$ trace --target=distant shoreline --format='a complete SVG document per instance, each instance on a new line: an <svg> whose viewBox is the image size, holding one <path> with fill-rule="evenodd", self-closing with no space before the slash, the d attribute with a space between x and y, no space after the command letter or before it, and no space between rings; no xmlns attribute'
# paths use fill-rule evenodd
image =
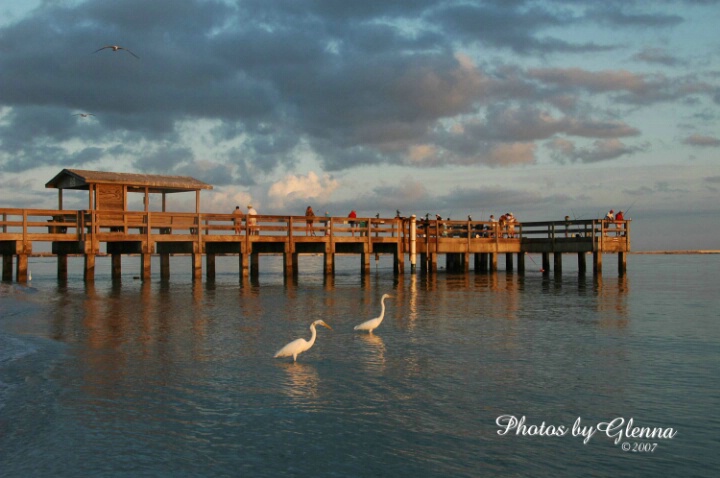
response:
<svg viewBox="0 0 720 478"><path fill-rule="evenodd" d="M667 250L663 251L631 251L630 254L669 254L667 255L674 254L720 254L720 250Z"/></svg>

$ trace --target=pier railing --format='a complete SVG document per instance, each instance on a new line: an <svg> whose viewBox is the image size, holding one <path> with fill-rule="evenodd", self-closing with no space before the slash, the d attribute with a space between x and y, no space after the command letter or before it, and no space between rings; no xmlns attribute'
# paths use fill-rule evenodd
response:
<svg viewBox="0 0 720 478"><path fill-rule="evenodd" d="M348 237L398 237L401 232L401 221L396 219L370 218L349 218L264 215L238 216L231 214L138 211L101 211L0 208L0 240L63 241L85 240L92 236L98 236L103 240L110 240L114 237L132 239L146 235L194 236L203 235L241 235L258 236L259 240L272 237L323 237L327 236Z"/></svg>
<svg viewBox="0 0 720 478"><path fill-rule="evenodd" d="M401 242L405 251L410 250L412 220L405 218L390 218L368 217L362 218L259 215L238 217L232 214L142 211L102 211L0 208L0 241L40 242L87 241L99 242L134 241L165 242L170 241L229 241L247 240L259 242L286 239L312 241L388 241ZM630 221L581 220L563 221L519 222L502 228L497 222L482 221L430 220L420 218L415 220L416 242L436 245L448 242L467 241L499 242L516 241L527 244L536 241L559 243L566 242L590 242L592 250L601 249L605 241L621 242L624 249L629 251Z"/></svg>

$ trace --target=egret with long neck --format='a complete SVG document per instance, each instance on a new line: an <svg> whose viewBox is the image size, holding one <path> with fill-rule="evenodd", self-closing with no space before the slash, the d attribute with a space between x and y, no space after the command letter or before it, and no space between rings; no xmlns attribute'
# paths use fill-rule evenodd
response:
<svg viewBox="0 0 720 478"><path fill-rule="evenodd" d="M354 327L354 330L367 330L369 334L380 325L384 318L385 312L385 307L384 300L387 298L392 298L394 297L388 294L384 294L381 298L381 314L377 317L364 322Z"/></svg>
<svg viewBox="0 0 720 478"><path fill-rule="evenodd" d="M293 361L295 363L299 354L308 350L313 346L317 336L316 325L320 325L332 330L332 328L322 320L316 320L310 325L311 337L309 341L302 338L299 338L289 343L276 352L273 358L293 356Z"/></svg>

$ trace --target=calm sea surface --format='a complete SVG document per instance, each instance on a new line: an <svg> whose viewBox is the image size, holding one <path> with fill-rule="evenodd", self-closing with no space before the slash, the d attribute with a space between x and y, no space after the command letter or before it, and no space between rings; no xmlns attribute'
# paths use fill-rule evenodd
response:
<svg viewBox="0 0 720 478"><path fill-rule="evenodd" d="M57 282L54 259L30 259L32 279L28 286L0 283L0 477L453 477L498 476L716 476L720 467L720 367L720 255L630 255L627 275L617 277L614 256L606 256L602 281L578 276L573 256L566 256L562 276L540 274L538 257L527 256L525 276L501 271L494 275L406 274L398 279L386 258L372 264L372 274L361 278L359 258L341 258L334 279L323 279L320 257L301 257L297 280L283 281L279 258L261 258L260 278L242 283L238 278L236 258L218 258L216 281L191 282L189 258L173 258L171 280L160 282L157 263L152 281L138 281L139 258L124 259L122 281L109 280L109 259L98 259L95 285L82 283L82 259L70 259L69 281ZM310 336L309 323L322 317L334 330L320 328L315 346L293 362L272 358L275 351L294 338ZM385 320L373 335L353 331L353 326L379 314L381 294L390 292Z"/></svg>

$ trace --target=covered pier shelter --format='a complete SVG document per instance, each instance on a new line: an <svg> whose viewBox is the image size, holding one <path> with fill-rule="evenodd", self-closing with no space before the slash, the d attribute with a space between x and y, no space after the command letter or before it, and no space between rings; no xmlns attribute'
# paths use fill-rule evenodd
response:
<svg viewBox="0 0 720 478"><path fill-rule="evenodd" d="M153 222L155 226L165 225L161 231L169 233L173 227L186 227L191 232L198 229L188 226L197 223L195 216L200 213L200 194L202 190L212 190L213 186L191 177L96 171L73 169L64 169L47 183L45 187L58 189L58 214L53 216L54 221L48 232L64 234L70 226L78 231L77 240L68 241L65 236L52 243L52 252L58 256L58 276L67 276L67 254L83 254L85 258L85 276L88 280L94 273L95 257L100 251L100 244L105 241L108 253L112 256L112 272L115 277L120 275L121 254L141 254L141 269L149 275L150 256L154 251L154 242L150 233L151 209L155 209L160 215L156 216ZM168 195L176 193L195 193L194 213L166 215ZM86 210L64 212L64 190L88 191L88 201ZM142 194L141 211L140 215L130 209L129 193ZM160 201L153 202L153 195L160 195ZM169 261L169 255L164 255L163 264Z"/></svg>

